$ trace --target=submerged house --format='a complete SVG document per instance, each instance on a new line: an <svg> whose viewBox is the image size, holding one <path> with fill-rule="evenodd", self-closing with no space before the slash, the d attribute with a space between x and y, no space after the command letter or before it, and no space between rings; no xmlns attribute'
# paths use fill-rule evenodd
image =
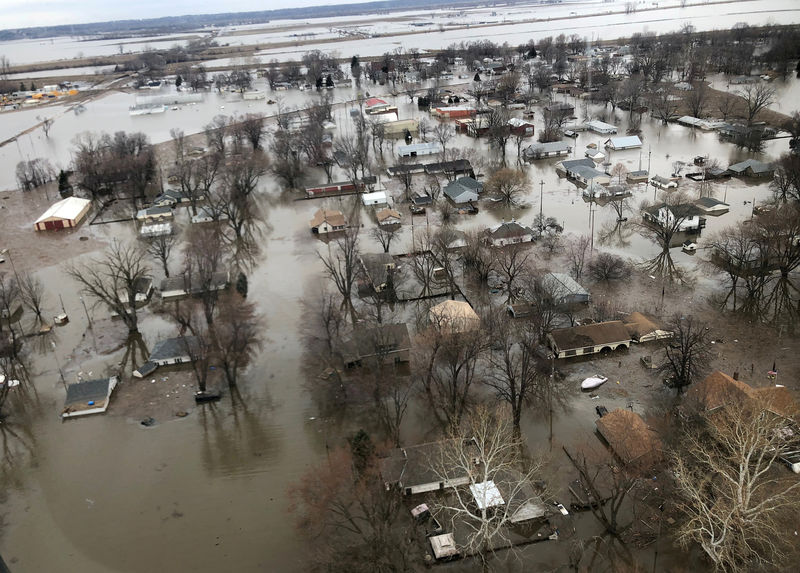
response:
<svg viewBox="0 0 800 573"><path fill-rule="evenodd" d="M548 273L543 276L539 282L539 287L548 298L556 305L567 305L585 303L590 302L590 295L588 291L574 280L568 274L562 273Z"/></svg>
<svg viewBox="0 0 800 573"><path fill-rule="evenodd" d="M347 228L347 223L342 211L334 210L319 209L309 223L309 226L313 234L325 234L333 232L342 231Z"/></svg>
<svg viewBox="0 0 800 573"><path fill-rule="evenodd" d="M593 183L601 185L606 185L610 183L611 177L602 171L596 169L594 160L588 158L583 159L567 160L560 162L557 166L565 175L569 179L578 181L586 185Z"/></svg>
<svg viewBox="0 0 800 573"><path fill-rule="evenodd" d="M397 488L405 495L409 495L442 490L453 487L469 485L471 477L465 472L461 475L454 475L449 479L443 479L440 472L435 469L442 464L443 451L452 445L447 441L426 443L414 446L399 448L392 450L387 457L381 459L379 464L381 476L387 490ZM474 446L476 459L480 453L472 440L464 444L468 448Z"/></svg>
<svg viewBox="0 0 800 573"><path fill-rule="evenodd" d="M642 143L639 137L634 135L635 136L626 136L609 138L605 143L605 147L609 149L616 150L636 149L642 147Z"/></svg>
<svg viewBox="0 0 800 573"><path fill-rule="evenodd" d="M572 146L568 143L564 141L556 141L558 142L539 143L533 144L527 147L523 152L524 155L527 160L533 160L551 157L556 157L569 155L572 150Z"/></svg>
<svg viewBox="0 0 800 573"><path fill-rule="evenodd" d="M69 384L67 388L66 398L62 412L62 418L67 418L106 412L109 404L110 397L118 382L116 375L109 378L98 379Z"/></svg>
<svg viewBox="0 0 800 573"><path fill-rule="evenodd" d="M375 292L379 293L391 286L391 276L396 267L395 258L388 253L365 253L360 256L360 260L364 273Z"/></svg>
<svg viewBox="0 0 800 573"><path fill-rule="evenodd" d="M672 179L656 175L650 179L650 184L657 188L665 190L676 188L678 187L678 182Z"/></svg>
<svg viewBox="0 0 800 573"><path fill-rule="evenodd" d="M443 192L454 204L461 204L473 202L478 200L480 194L483 190L483 183L479 182L475 179L471 177L461 177L445 185Z"/></svg>
<svg viewBox="0 0 800 573"><path fill-rule="evenodd" d="M512 219L511 221L502 223L485 231L487 241L491 246L500 247L533 241L535 235L533 229L523 225Z"/></svg>
<svg viewBox="0 0 800 573"><path fill-rule="evenodd" d="M774 174L774 169L772 165L753 159L747 159L747 160L728 166L728 171L731 175L740 177L763 178L772 178Z"/></svg>
<svg viewBox="0 0 800 573"><path fill-rule="evenodd" d="M56 202L51 206L35 221L34 225L35 231L52 230L57 230L76 227L91 209L91 200L74 197L69 197Z"/></svg>
<svg viewBox="0 0 800 573"><path fill-rule="evenodd" d="M160 366L192 362L197 359L200 348L200 344L198 340L195 336L180 336L159 341L154 346L150 354L148 361Z"/></svg>
<svg viewBox="0 0 800 573"><path fill-rule="evenodd" d="M656 432L649 427L639 415L631 411L622 409L617 409L596 420L596 426L599 433L613 452L624 464L636 466L643 470L651 467L663 459L663 445Z"/></svg>
<svg viewBox="0 0 800 573"><path fill-rule="evenodd" d="M403 363L409 362L410 358L411 343L407 324L385 324L372 328L360 328L355 330L352 335L342 346L341 351L345 368L352 368L362 366L365 362L374 361L385 364L386 362Z"/></svg>
<svg viewBox="0 0 800 573"><path fill-rule="evenodd" d="M591 120L585 124L586 128L590 131L601 134L616 134L618 130L616 126L597 120Z"/></svg>
<svg viewBox="0 0 800 573"><path fill-rule="evenodd" d="M639 312L633 312L624 320L625 326L633 340L638 343L643 343L673 337L674 333L666 328L663 322L649 315Z"/></svg>
<svg viewBox="0 0 800 573"><path fill-rule="evenodd" d="M698 233L706 226L706 218L701 215L701 211L692 204L668 205L663 203L660 205L656 205L645 208L642 212L643 219L647 222L665 228L677 226L676 231L683 232L691 234Z"/></svg>
<svg viewBox="0 0 800 573"><path fill-rule="evenodd" d="M208 281L208 284L203 284L203 280L196 274L192 276L186 275L175 276L163 279L160 285L160 294L163 301L175 300L193 295L199 295L203 293L205 289L216 291L221 291L228 288L230 281L230 277L228 271L220 271L212 274Z"/></svg>
<svg viewBox="0 0 800 573"><path fill-rule="evenodd" d="M547 344L553 352L556 358L562 358L613 351L622 348L629 348L632 342L631 336L622 321L609 321L599 323L556 329L547 335Z"/></svg>

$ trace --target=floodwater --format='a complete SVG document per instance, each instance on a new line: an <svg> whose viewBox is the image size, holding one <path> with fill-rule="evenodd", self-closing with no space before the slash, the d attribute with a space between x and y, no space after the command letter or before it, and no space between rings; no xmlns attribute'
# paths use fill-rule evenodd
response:
<svg viewBox="0 0 800 573"><path fill-rule="evenodd" d="M48 286L47 312L56 313L59 293L72 321L39 346L31 342L38 406L22 424L32 432L32 450L19 452L0 478L5 494L0 552L16 573L33 571L136 572L151 569L202 571L302 571L306 546L291 527L286 490L311 465L324 459L326 447L340 444L341 436L358 428L358 418L324 419L303 386L304 379L301 330L307 318L301 299L322 280L316 254L322 245L307 232L307 221L322 201L278 201L275 183L268 175L263 182L266 223L262 244L263 258L250 277L250 295L266 318L264 348L246 372L241 387L244 403L233 406L227 395L219 404L196 409L186 418L143 428L137 420L115 414L113 401L108 414L62 423L58 416L64 396L58 369L71 381L78 372L102 373L113 367L121 352L108 357L73 351L83 340L87 322L73 285L59 266L40 269L22 253L12 253L16 265L34 269ZM57 165L67 165L72 137L85 130L142 130L155 142L166 141L173 126L195 133L216 114L270 109L264 101L246 102L233 94L208 94L201 104L184 106L161 115L130 117L126 109L135 102L135 94L116 92L90 102L79 116L63 107L46 109L47 116L59 114L47 139L39 129L0 149L0 189L13 188L13 167L20 158L47 156ZM485 201L478 216L457 218L459 229L482 228L513 216L530 225L539 209L563 223L567 234L591 234L589 208L574 185L556 176L550 160L525 166L531 185L526 208L509 211L491 210ZM711 133L694 132L678 125L662 126L645 118L643 126L644 149L613 153L611 160L632 170L649 166L652 174L669 175L675 160L690 162L695 155L707 155L724 166L749 156ZM730 203L731 212L718 218L709 217L703 236L751 216L752 204L769 196L768 186L733 179L714 184L715 196ZM570 412L556 414L555 432L566 440L591 433L594 404L582 395ZM0 115L0 141L32 126L44 108ZM134 236L132 224L82 226L77 232L101 243ZM637 259L652 256L657 248L631 232L628 246L611 243L602 247ZM405 439L412 444L432 429L422 407L408 414ZM171 328L164 320L145 310L141 326L148 346ZM544 544L525 549L532 562L557 563L562 545ZM529 444L543 443L546 432L543 420L528 416L523 427ZM37 238L31 227L0 210L0 227ZM594 221L595 245L602 230L617 217L610 208L599 208ZM400 118L423 116L404 96L387 97L400 108ZM588 143L602 144L606 137L584 132L574 143L577 158ZM486 150L484 142L457 135L447 146ZM786 139L769 142L761 158L774 159L787 148ZM407 223L391 252L399 253L411 248L411 228ZM297 92L283 92L288 106L300 106L310 96ZM691 269L699 259L674 251L676 261ZM355 92L345 87L334 90L336 102L349 101ZM630 203L653 198L652 187L639 189ZM348 115L341 105L334 111L341 130L346 128ZM625 131L627 113L605 118ZM323 180L322 172L310 170L308 184ZM798 80L791 77L784 89L796 94ZM100 307L88 310L96 321L105 311ZM605 405L626 407L626 400L620 398ZM684 179L681 184L696 194L695 184ZM515 162L515 152L509 142L508 162ZM376 85L373 94L389 91ZM363 244L377 248L366 236Z"/></svg>

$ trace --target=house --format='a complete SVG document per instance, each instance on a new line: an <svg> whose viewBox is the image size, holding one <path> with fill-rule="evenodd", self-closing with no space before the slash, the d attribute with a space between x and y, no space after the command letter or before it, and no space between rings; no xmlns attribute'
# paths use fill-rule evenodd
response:
<svg viewBox="0 0 800 573"><path fill-rule="evenodd" d="M398 145L396 148L398 157L413 157L438 154L442 152L442 145L438 142L425 142L423 143L417 143L406 145Z"/></svg>
<svg viewBox="0 0 800 573"><path fill-rule="evenodd" d="M649 176L649 172L645 170L637 170L628 172L626 176L626 181L629 183L638 183L647 181Z"/></svg>
<svg viewBox="0 0 800 573"><path fill-rule="evenodd" d="M420 191L416 191L411 198L411 202L413 206L418 207L424 207L433 204L433 199L428 193Z"/></svg>
<svg viewBox="0 0 800 573"><path fill-rule="evenodd" d="M521 302L507 305L506 309L509 315L514 318L524 318L532 315L536 308L535 304L528 302Z"/></svg>
<svg viewBox="0 0 800 573"><path fill-rule="evenodd" d="M362 195L362 202L364 206L384 205L388 204L388 197L385 191L376 191L371 193L366 193Z"/></svg>
<svg viewBox="0 0 800 573"><path fill-rule="evenodd" d="M463 134L476 138L484 135L488 132L490 125L488 119L483 116L478 116L480 117L459 119L455 120L455 129L456 133Z"/></svg>
<svg viewBox="0 0 800 573"><path fill-rule="evenodd" d="M370 284L373 288L375 292L381 292L391 285L391 274L396 269L396 265L394 257L388 253L368 253L360 255L360 261L365 274Z"/></svg>
<svg viewBox="0 0 800 573"><path fill-rule="evenodd" d="M470 305L467 302L448 300L431 307L429 311L429 322L440 329L446 329L454 333L461 333L476 330L480 325L480 318Z"/></svg>
<svg viewBox="0 0 800 573"><path fill-rule="evenodd" d="M184 202L189 202L189 198L184 195L180 190L172 189L168 189L156 196L152 201L151 206L158 207L174 207L174 206ZM202 196L197 198L199 200L205 199Z"/></svg>
<svg viewBox="0 0 800 573"><path fill-rule="evenodd" d="M433 535L428 538L430 543L434 558L438 561L443 561L457 558L459 556L459 552L455 542L454 534L452 532L438 535Z"/></svg>
<svg viewBox="0 0 800 573"><path fill-rule="evenodd" d="M694 202L694 204L699 210L708 215L715 216L721 215L729 211L730 205L712 197L701 197Z"/></svg>
<svg viewBox="0 0 800 573"><path fill-rule="evenodd" d="M154 290L153 281L151 277L138 277L133 284L134 298L135 304L143 304L149 301ZM126 289L118 292L118 300L124 304L130 304L130 296Z"/></svg>
<svg viewBox="0 0 800 573"><path fill-rule="evenodd" d="M448 178L464 176L475 177L475 173L469 160L462 159L457 160L431 163L424 166L424 170L427 175L438 175L442 174L448 176Z"/></svg>
<svg viewBox="0 0 800 573"><path fill-rule="evenodd" d="M539 286L544 294L556 305L567 305L583 303L588 303L590 299L590 295L588 291L574 280L569 275L562 273L547 273L539 280Z"/></svg>
<svg viewBox="0 0 800 573"><path fill-rule="evenodd" d="M138 211L136 215L136 219L142 221L158 221L173 218L173 210L169 207L149 207Z"/></svg>
<svg viewBox="0 0 800 573"><path fill-rule="evenodd" d="M479 195L483 190L483 184L472 177L461 177L447 184L444 188L443 193L456 204L463 204L478 200Z"/></svg>
<svg viewBox="0 0 800 573"><path fill-rule="evenodd" d="M750 125L723 123L717 128L721 139L733 141L752 140L757 140L773 138L776 134L776 130L761 123Z"/></svg>
<svg viewBox="0 0 800 573"><path fill-rule="evenodd" d="M610 138L604 144L606 148L614 150L621 150L641 148L642 146L642 142L638 136L625 136Z"/></svg>
<svg viewBox="0 0 800 573"><path fill-rule="evenodd" d="M774 174L774 170L773 166L754 159L747 159L747 160L728 166L728 171L731 175L741 177L764 178L772 178Z"/></svg>
<svg viewBox="0 0 800 573"><path fill-rule="evenodd" d="M706 218L701 216L701 212L698 208L691 204L667 205L662 203L661 205L655 205L644 209L642 213L643 218L646 222L663 227L673 227L677 221L677 231L691 234L698 233L706 226Z"/></svg>
<svg viewBox="0 0 800 573"><path fill-rule="evenodd" d="M558 142L540 143L532 144L523 151L524 155L527 160L531 160L568 155L572 150L572 146L568 143L564 141L556 141Z"/></svg>
<svg viewBox="0 0 800 573"><path fill-rule="evenodd" d="M216 221L224 221L228 219L227 215L218 211L210 206L199 206L197 210L197 214L191 217L191 224L206 223L210 223Z"/></svg>
<svg viewBox="0 0 800 573"><path fill-rule="evenodd" d="M397 364L409 362L411 345L407 324L384 324L373 328L364 328L356 329L350 338L343 343L341 351L345 368L351 368L363 366L365 362L374 360L384 364L389 360Z"/></svg>
<svg viewBox="0 0 800 573"><path fill-rule="evenodd" d="M431 110L430 113L435 116L445 119L457 119L461 118L474 117L477 111L474 107L468 106L451 106L447 107L438 107Z"/></svg>
<svg viewBox="0 0 800 573"><path fill-rule="evenodd" d="M675 121L680 124L688 127L692 127L707 131L717 129L725 125L724 122L709 120L705 120L690 116L682 116Z"/></svg>
<svg viewBox="0 0 800 573"><path fill-rule="evenodd" d="M191 277L186 275L176 276L163 279L160 285L160 293L161 299L165 302L182 298L192 295L197 295L202 294L205 285L210 290L215 291L225 290L229 285L230 280L229 273L225 271L220 271L212 274L208 285L203 284L200 277L195 275Z"/></svg>
<svg viewBox="0 0 800 573"><path fill-rule="evenodd" d="M407 133L411 135L416 135L419 131L419 119L404 119L406 120L388 121L383 124L384 135L389 138L393 138L403 136Z"/></svg>
<svg viewBox="0 0 800 573"><path fill-rule="evenodd" d="M598 120L592 120L585 123L587 130L595 132L601 134L617 134L617 127Z"/></svg>
<svg viewBox="0 0 800 573"><path fill-rule="evenodd" d="M423 173L425 172L425 165L420 163L409 164L407 163L393 166L387 168L387 173L390 177L411 175Z"/></svg>
<svg viewBox="0 0 800 573"><path fill-rule="evenodd" d="M737 379L717 370L708 375L704 380L693 385L687 392L686 400L692 406L704 412L712 412L722 408L727 405L743 405L748 402L757 400L763 402L769 411L780 416L793 419L798 415L798 405L787 388L780 386L770 386L759 388L755 388Z"/></svg>
<svg viewBox="0 0 800 573"><path fill-rule="evenodd" d="M599 433L614 453L624 464L636 466L643 470L651 467L663 459L663 445L656 432L649 427L639 415L629 410L617 409L596 420L595 424Z"/></svg>
<svg viewBox="0 0 800 573"><path fill-rule="evenodd" d="M378 224L382 226L397 225L401 223L401 216L400 212L390 208L384 208L376 213L376 217Z"/></svg>
<svg viewBox="0 0 800 573"><path fill-rule="evenodd" d="M529 137L534 135L534 124L524 119L513 117L508 120L508 124L512 135Z"/></svg>
<svg viewBox="0 0 800 573"><path fill-rule="evenodd" d="M35 231L52 230L57 230L76 227L89 211L91 206L90 200L72 196L61 200L52 205L35 221L34 225Z"/></svg>
<svg viewBox="0 0 800 573"><path fill-rule="evenodd" d="M374 98L369 98L364 102L365 112L366 114L371 115L393 113L397 113L397 107L392 105L381 99L372 97Z"/></svg>
<svg viewBox="0 0 800 573"><path fill-rule="evenodd" d="M67 385L66 397L62 413L62 418L66 418L101 413L107 410L112 392L118 383L118 379L115 375L109 378L89 380Z"/></svg>
<svg viewBox="0 0 800 573"><path fill-rule="evenodd" d="M666 190L678 187L678 183L675 180L656 175L650 179L650 184L657 188L661 189Z"/></svg>
<svg viewBox="0 0 800 573"><path fill-rule="evenodd" d="M547 343L553 352L556 358L561 358L614 351L620 348L629 348L632 341L631 336L622 321L609 321L599 323L556 329L547 335Z"/></svg>
<svg viewBox="0 0 800 573"><path fill-rule="evenodd" d="M200 344L198 340L195 336L180 336L159 341L154 346L150 354L148 361L161 366L191 362L197 359L200 348Z"/></svg>
<svg viewBox="0 0 800 573"><path fill-rule="evenodd" d="M503 221L500 225L498 225L485 231L487 241L491 246L502 247L508 245L534 241L534 232L532 228L522 225L513 219L508 222Z"/></svg>
<svg viewBox="0 0 800 573"><path fill-rule="evenodd" d="M593 160L588 157L583 159L565 160L557 164L557 168L564 172L568 179L576 180L586 185L593 183L601 185L606 185L610 183L611 177L607 174L595 168L595 164Z"/></svg>
<svg viewBox="0 0 800 573"><path fill-rule="evenodd" d="M333 232L342 231L347 228L347 222L342 212L337 210L332 210L320 209L315 212L313 219L309 221L309 226L313 234L325 234Z"/></svg>
<svg viewBox="0 0 800 573"><path fill-rule="evenodd" d="M643 343L673 337L673 332L667 329L665 325L659 320L653 317L640 312L634 312L624 319L625 326L633 340L638 343Z"/></svg>
<svg viewBox="0 0 800 573"><path fill-rule="evenodd" d="M569 117L574 115L574 106L567 102L554 102L549 104L544 107L545 114L558 116L561 117Z"/></svg>
<svg viewBox="0 0 800 573"><path fill-rule="evenodd" d="M380 473L387 490L398 488L405 495L411 495L442 490L449 488L470 484L470 476L466 472L462 475L454 475L449 479L442 479L441 472L435 470L442 463L443 453L448 448L454 447L449 440L393 449L387 457L380 459L379 464ZM466 443L467 449L474 448L476 458L479 454L474 441L470 440Z"/></svg>
<svg viewBox="0 0 800 573"><path fill-rule="evenodd" d="M586 147L585 153L585 157L592 159L595 163L599 163L603 161L606 157L604 153L598 150L596 146L593 144Z"/></svg>

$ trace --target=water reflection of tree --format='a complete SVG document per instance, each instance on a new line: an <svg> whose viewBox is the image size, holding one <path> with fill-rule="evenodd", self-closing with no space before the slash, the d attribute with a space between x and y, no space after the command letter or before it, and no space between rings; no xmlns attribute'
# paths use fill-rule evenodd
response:
<svg viewBox="0 0 800 573"><path fill-rule="evenodd" d="M598 243L603 246L608 246L622 248L626 248L630 246L633 230L621 220L604 224L598 232Z"/></svg>
<svg viewBox="0 0 800 573"><path fill-rule="evenodd" d="M0 476L13 483L20 479L19 470L21 462L35 451L35 438L33 434L31 420L33 415L39 408L39 397L33 384L26 364L18 357L2 356L0 360L0 370L6 377L5 381L0 387L0 446L2 450L2 463L0 463ZM10 381L19 381L18 385L11 387Z"/></svg>
<svg viewBox="0 0 800 573"><path fill-rule="evenodd" d="M230 402L210 402L199 407L198 416L201 424L202 440L202 455L205 468L210 474L227 476L232 474L255 471L276 458L281 442L274 428L266 423L269 418L268 411L272 409L269 397L256 395L250 390L237 385L229 389Z"/></svg>
<svg viewBox="0 0 800 573"><path fill-rule="evenodd" d="M128 337L125 346L125 352L120 362L120 371L125 371L126 365L130 364L131 372L148 360L149 352L141 334L137 332Z"/></svg>

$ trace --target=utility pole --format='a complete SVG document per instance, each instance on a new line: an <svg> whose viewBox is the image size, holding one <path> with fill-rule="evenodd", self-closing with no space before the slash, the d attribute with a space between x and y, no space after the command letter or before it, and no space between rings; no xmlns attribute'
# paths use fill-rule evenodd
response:
<svg viewBox="0 0 800 573"><path fill-rule="evenodd" d="M82 296L79 297L79 298L83 307L88 323L89 329L93 329L93 327L92 322L90 317L84 300Z"/></svg>
<svg viewBox="0 0 800 573"><path fill-rule="evenodd" d="M539 223L540 231L542 230L544 226L543 211L543 190L544 182L542 179L540 182L540 214Z"/></svg>

